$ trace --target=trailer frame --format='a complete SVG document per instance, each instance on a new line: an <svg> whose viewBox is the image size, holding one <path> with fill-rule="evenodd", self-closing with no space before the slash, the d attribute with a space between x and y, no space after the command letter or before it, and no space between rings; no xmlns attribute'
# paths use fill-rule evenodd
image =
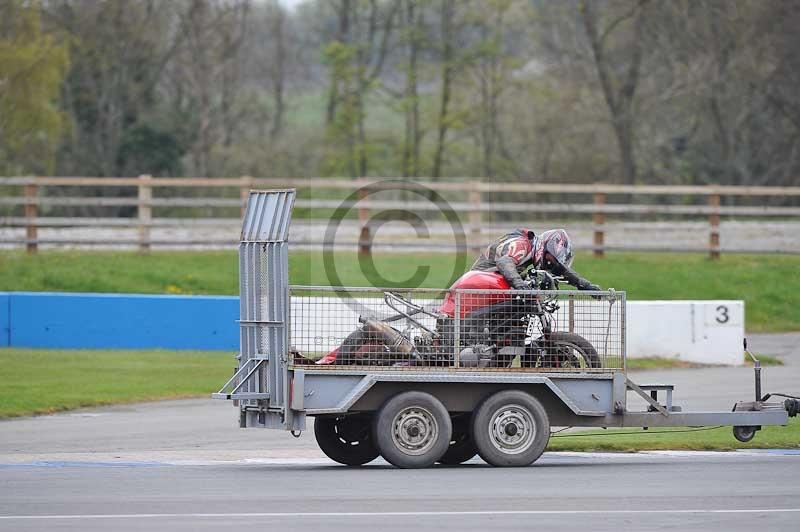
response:
<svg viewBox="0 0 800 532"><path fill-rule="evenodd" d="M674 386L667 384L635 384L626 374L624 292L604 291L592 294L599 299L618 298L619 340L621 363L595 371L584 368L567 371L537 368L480 369L459 366L457 351L453 367L429 367L331 366L299 365L292 344L292 291L331 291L334 295L375 290L367 288L290 287L288 281L288 237L295 190L251 191L244 217L239 253L241 345L236 372L213 398L233 401L240 411L240 427L283 429L295 433L307 429L306 416L321 416L331 419L342 419L348 416L376 417L392 399L410 391L431 396L454 418L460 415L473 416L490 397L511 390L524 393L544 407L550 426L589 427L689 427L728 425L743 428L751 436L764 425L787 425L790 408L783 403L763 401L760 392L760 366L756 365L756 396L754 401L736 403L729 412L683 411L673 400ZM629 410L628 393L639 396L647 405L644 411ZM418 462L399 461L396 465L415 467ZM435 415L429 412L430 427L436 425Z"/></svg>

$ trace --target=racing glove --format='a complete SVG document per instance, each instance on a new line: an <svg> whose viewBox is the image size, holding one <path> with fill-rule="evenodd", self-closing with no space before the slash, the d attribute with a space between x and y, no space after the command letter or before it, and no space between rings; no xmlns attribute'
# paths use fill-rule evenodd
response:
<svg viewBox="0 0 800 532"><path fill-rule="evenodd" d="M560 273L568 283L574 286L579 290L586 290L597 291L601 290L600 286L592 283L588 280L582 277L572 270L568 268L563 268L563 272Z"/></svg>

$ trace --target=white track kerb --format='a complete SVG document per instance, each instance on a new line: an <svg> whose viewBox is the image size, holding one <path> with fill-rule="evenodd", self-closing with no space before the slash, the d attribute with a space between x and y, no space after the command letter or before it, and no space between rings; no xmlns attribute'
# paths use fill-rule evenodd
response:
<svg viewBox="0 0 800 532"><path fill-rule="evenodd" d="M362 287L288 286L289 227L295 190L251 191L243 223L240 250L241 344L236 374L212 397L236 401L241 427L306 430L306 416L316 416L315 435L324 453L340 463L357 466L381 456L397 467L426 467L438 462L458 464L477 455L494 466L524 466L538 459L548 443L551 426L619 427L672 427L724 425L739 427L733 434L743 441L750 440L763 425L785 425L798 404L763 401L760 392L742 390L751 400L737 402L729 411L707 412L681 411L670 384L636 384L626 376L627 322L648 319L656 347L666 330L651 316L628 305L623 291L519 290L447 289L385 289ZM723 302L710 309L696 304L686 312L695 329L694 343L701 346L718 343L729 330L736 335L743 322L743 308L735 302ZM631 392L645 401L645 410L630 410L627 398ZM536 288L540 273L527 272Z"/></svg>
<svg viewBox="0 0 800 532"><path fill-rule="evenodd" d="M0 520L91 520L95 519L110 520L185 518L251 518L256 517L279 518L320 518L396 517L453 516L510 516L561 515L565 516L578 515L648 515L723 514L759 514L782 513L800 513L800 508L749 508L747 509L681 509L605 510L487 510L465 511L351 512L265 512L229 513L156 513L124 514L79 514L49 515L18 515L0 516Z"/></svg>

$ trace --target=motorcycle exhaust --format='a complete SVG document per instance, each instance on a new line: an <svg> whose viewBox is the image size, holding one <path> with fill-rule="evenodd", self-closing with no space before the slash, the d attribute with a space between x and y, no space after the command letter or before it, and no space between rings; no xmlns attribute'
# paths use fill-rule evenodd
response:
<svg viewBox="0 0 800 532"><path fill-rule="evenodd" d="M416 350L413 344L406 338L390 326L380 321L369 318L359 317L359 321L363 324L363 329L367 332L380 338L393 352L409 355L416 355Z"/></svg>

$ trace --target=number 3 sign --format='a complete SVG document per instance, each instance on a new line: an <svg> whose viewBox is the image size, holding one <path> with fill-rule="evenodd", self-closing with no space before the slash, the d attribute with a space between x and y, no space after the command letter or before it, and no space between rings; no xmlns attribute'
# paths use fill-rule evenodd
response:
<svg viewBox="0 0 800 532"><path fill-rule="evenodd" d="M706 326L719 326L742 325L744 317L744 307L742 302L732 301L709 301L705 303L705 322Z"/></svg>

